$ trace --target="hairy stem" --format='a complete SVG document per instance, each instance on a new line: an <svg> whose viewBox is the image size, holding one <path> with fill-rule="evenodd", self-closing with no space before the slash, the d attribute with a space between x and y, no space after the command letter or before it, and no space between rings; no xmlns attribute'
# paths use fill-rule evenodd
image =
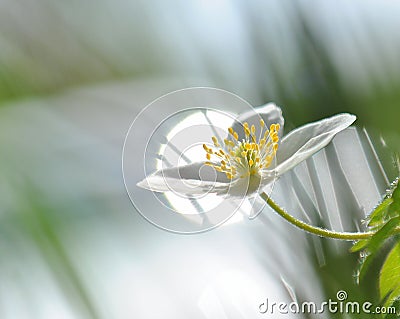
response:
<svg viewBox="0 0 400 319"><path fill-rule="evenodd" d="M365 239L371 237L375 232L338 232L321 228L310 225L294 217L288 213L272 200L267 194L263 192L260 195L273 210L290 223L299 228L310 233L323 237L345 240L351 241Z"/></svg>

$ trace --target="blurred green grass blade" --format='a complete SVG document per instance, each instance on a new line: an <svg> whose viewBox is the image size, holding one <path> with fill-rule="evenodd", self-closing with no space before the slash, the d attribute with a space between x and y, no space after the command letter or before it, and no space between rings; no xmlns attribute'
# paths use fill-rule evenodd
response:
<svg viewBox="0 0 400 319"><path fill-rule="evenodd" d="M97 319L101 318L97 308L93 301L89 292L77 270L76 265L69 256L64 244L57 231L62 229L63 221L59 220L59 215L63 208L57 208L47 204L44 196L31 185L26 191L27 205L26 210L20 213L21 224L24 225L27 234L30 235L33 241L41 252L43 257L48 264L58 282L59 286L64 292L67 299L69 299L73 307L83 313L85 318Z"/></svg>

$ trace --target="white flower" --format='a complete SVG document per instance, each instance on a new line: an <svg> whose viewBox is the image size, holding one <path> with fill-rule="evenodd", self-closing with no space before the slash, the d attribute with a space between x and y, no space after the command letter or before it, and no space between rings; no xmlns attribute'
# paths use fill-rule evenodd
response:
<svg viewBox="0 0 400 319"><path fill-rule="evenodd" d="M274 104L270 103L262 107L256 108L256 112L248 112L239 116L234 124L228 131L227 137L222 141L212 136L212 144L204 144L205 161L193 163L188 165L159 170L155 172L137 184L140 187L157 192L173 191L190 196L214 193L219 195L239 197L260 193L264 187L286 172L311 156L327 145L335 135L349 126L356 120L356 116L344 113L302 126L292 131L281 139L284 122L280 108Z"/></svg>

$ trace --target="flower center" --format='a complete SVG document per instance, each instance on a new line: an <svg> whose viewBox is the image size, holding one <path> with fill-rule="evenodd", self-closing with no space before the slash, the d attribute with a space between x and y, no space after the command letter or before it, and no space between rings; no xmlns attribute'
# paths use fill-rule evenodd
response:
<svg viewBox="0 0 400 319"><path fill-rule="evenodd" d="M280 128L280 124L271 124L269 129L265 127L264 121L260 119L260 130L257 140L256 133L256 129L253 124L250 128L246 121L243 125L245 138L240 141L238 139L238 133L234 131L232 127L228 128L229 134L228 138L224 139L224 143L219 143L218 139L213 135L212 139L214 147L209 147L203 143L203 147L206 152L207 161L205 163L220 172L225 173L228 179L233 179L238 177L243 178L253 175L260 175L260 171L269 167L277 152L279 139L278 132Z"/></svg>

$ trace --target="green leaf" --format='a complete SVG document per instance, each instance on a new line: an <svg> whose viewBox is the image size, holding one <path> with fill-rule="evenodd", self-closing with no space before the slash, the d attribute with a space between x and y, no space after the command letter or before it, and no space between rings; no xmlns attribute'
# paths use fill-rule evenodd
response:
<svg viewBox="0 0 400 319"><path fill-rule="evenodd" d="M380 295L382 299L387 298L384 306L389 306L393 304L396 299L400 297L400 242L398 242L393 248L387 257L381 270L379 283L380 289Z"/></svg>
<svg viewBox="0 0 400 319"><path fill-rule="evenodd" d="M386 198L383 202L376 207L369 217L368 227L380 226L385 220L388 211L388 207L393 203L393 198Z"/></svg>
<svg viewBox="0 0 400 319"><path fill-rule="evenodd" d="M375 257L375 254L369 254L361 259L361 261L357 274L357 281L359 282L363 280L365 276L368 271L371 264Z"/></svg>
<svg viewBox="0 0 400 319"><path fill-rule="evenodd" d="M360 240L353 245L350 250L352 252L360 252L361 259L357 271L357 283L364 279L371 265L382 249L388 239L397 233L400 225L400 187L398 187L398 178L391 185L390 190L383 200L374 210L367 219L369 230L375 233L369 238ZM389 289L385 294L390 294L389 302L393 302L400 294L395 291L392 293ZM383 287L388 290L385 277L383 277ZM388 270L381 268L381 270L387 277ZM400 285L400 279L397 278L398 285ZM386 291L381 287L381 293ZM400 290L400 287L396 288Z"/></svg>
<svg viewBox="0 0 400 319"><path fill-rule="evenodd" d="M395 228L399 225L400 221L400 217L396 217L391 219L380 229L370 238L364 247L367 249L368 255L361 260L361 262L358 273L358 281L362 280L365 276L371 264L379 250L383 245L385 243L386 239L393 235Z"/></svg>
<svg viewBox="0 0 400 319"><path fill-rule="evenodd" d="M399 313L400 305L400 299L398 299L394 301L390 307L393 307L393 309L390 309L390 313L388 308L388 314L383 318L386 319L399 319L400 317L400 311Z"/></svg>
<svg viewBox="0 0 400 319"><path fill-rule="evenodd" d="M388 209L389 211L389 215L390 217L399 216L400 214L400 189L397 184L396 187L393 192L392 194L392 198L393 202Z"/></svg>
<svg viewBox="0 0 400 319"><path fill-rule="evenodd" d="M350 248L350 252L355 252L359 251L363 249L368 245L369 241L369 239L363 239L358 241Z"/></svg>
<svg viewBox="0 0 400 319"><path fill-rule="evenodd" d="M392 218L370 238L368 245L368 250L370 253L374 253L378 251L381 246L383 245L384 241L392 235L393 235L395 229L400 223L400 216L394 218Z"/></svg>

